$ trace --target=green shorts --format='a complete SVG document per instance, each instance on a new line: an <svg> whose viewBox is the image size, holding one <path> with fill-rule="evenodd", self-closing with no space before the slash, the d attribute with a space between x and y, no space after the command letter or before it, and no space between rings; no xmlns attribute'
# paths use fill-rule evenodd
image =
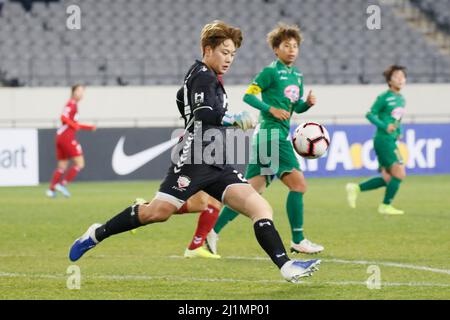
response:
<svg viewBox="0 0 450 320"><path fill-rule="evenodd" d="M379 169L383 168L388 169L396 163L403 164L403 160L400 153L395 140L382 138L374 138L374 148L379 164Z"/></svg>
<svg viewBox="0 0 450 320"><path fill-rule="evenodd" d="M273 180L276 175L280 179L285 173L291 172L295 169L301 172L299 163L295 154L291 140L279 140L271 141L260 139L259 134L253 137L252 149L252 153L250 158L250 162L246 170L245 178L250 179L256 176L266 176L266 185L268 186Z"/></svg>

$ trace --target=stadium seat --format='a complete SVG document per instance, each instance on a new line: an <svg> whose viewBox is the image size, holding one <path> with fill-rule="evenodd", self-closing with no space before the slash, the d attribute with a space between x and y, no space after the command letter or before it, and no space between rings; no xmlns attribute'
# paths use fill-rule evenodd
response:
<svg viewBox="0 0 450 320"><path fill-rule="evenodd" d="M66 83L76 76L78 80L99 84L114 84L114 80L104 78L105 74L112 77L120 76L130 79L130 84L178 84L193 59L200 57L198 40L200 30L204 24L214 19L221 19L241 27L244 34L244 41L233 67L227 77L227 84L248 83L262 65L270 63L274 57L265 40L267 32L279 21L299 24L305 33L298 65L312 83L377 83L382 80L379 72L389 64L399 61L410 68L410 81L444 81L450 77L450 57L442 54L419 33L412 29L387 6L383 5L383 26L382 30L372 31L367 29L365 11L368 3L364 0L286 0L274 1L252 0L237 2L230 0L181 0L177 1L135 0L98 0L37 2L29 15L18 2L6 0L0 23L0 57L9 63L2 63L3 70L20 75L21 81L28 85L35 85L52 83L46 79L50 75L62 83ZM448 0L411 0L414 4L442 26L449 22ZM73 3L81 8L81 30L67 30L65 25L66 7ZM69 60L68 72L62 74L44 61L60 61ZM18 68L9 62L14 58L32 61L33 68ZM101 70L102 61L109 61L108 70ZM380 52L379 48L388 48Z"/></svg>

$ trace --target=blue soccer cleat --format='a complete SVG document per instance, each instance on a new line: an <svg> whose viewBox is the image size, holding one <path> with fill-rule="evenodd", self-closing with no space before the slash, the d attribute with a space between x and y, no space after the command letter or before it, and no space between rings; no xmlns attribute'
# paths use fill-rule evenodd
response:
<svg viewBox="0 0 450 320"><path fill-rule="evenodd" d="M96 246L98 242L96 241L95 236L95 230L102 225L97 223L90 226L86 232L79 238L74 242L70 249L69 255L69 259L74 262L81 258L84 253Z"/></svg>
<svg viewBox="0 0 450 320"><path fill-rule="evenodd" d="M64 185L58 184L55 185L55 190L59 191L60 192L65 196L63 197L71 197L71 195L67 188Z"/></svg>
<svg viewBox="0 0 450 320"><path fill-rule="evenodd" d="M295 260L291 260L284 264L280 271L286 281L294 283L298 283L302 277L308 277L312 275L316 271L320 269L318 267L322 261L318 259L305 261Z"/></svg>

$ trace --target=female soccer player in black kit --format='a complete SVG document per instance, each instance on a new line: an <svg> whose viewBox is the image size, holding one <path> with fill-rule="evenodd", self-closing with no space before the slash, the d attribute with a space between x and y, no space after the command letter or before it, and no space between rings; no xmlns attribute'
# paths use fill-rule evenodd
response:
<svg viewBox="0 0 450 320"><path fill-rule="evenodd" d="M76 261L86 252L110 236L149 224L166 221L181 207L188 198L201 190L235 210L252 219L256 238L260 245L279 269L286 280L292 282L298 282L300 278L309 276L319 268L320 260L299 261L289 259L281 239L272 221L272 209L265 199L258 194L247 182L243 175L226 162L225 138L220 140L219 136L225 137L227 127L236 126L244 130L252 128L253 123L249 114L245 112L234 115L227 113L228 105L226 92L219 78L228 71L234 59L235 54L242 41L241 30L218 20L205 25L201 33L202 61L195 61L187 73L183 85L176 97L183 97L184 105L184 115L188 120L186 126L186 133L178 146L180 150L179 157L171 166L156 195L150 203L130 206L104 224L92 224L85 233L73 243L69 253L70 260ZM213 142L214 149L211 157L204 157L211 148ZM215 140L201 139L206 136L214 135Z"/></svg>

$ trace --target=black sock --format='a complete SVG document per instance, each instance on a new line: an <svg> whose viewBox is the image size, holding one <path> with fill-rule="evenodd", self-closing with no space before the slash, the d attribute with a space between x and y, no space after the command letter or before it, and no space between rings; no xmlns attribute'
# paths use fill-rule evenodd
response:
<svg viewBox="0 0 450 320"><path fill-rule="evenodd" d="M281 239L277 231L274 226L273 221L266 219L262 219L255 222L254 227L255 234L258 241L260 245L270 257L275 264L281 269L281 268L286 262L290 260L287 254Z"/></svg>
<svg viewBox="0 0 450 320"><path fill-rule="evenodd" d="M143 225L139 220L138 215L138 204L133 206L129 207L95 230L95 236L98 242L103 240L112 235L120 233L134 229Z"/></svg>

